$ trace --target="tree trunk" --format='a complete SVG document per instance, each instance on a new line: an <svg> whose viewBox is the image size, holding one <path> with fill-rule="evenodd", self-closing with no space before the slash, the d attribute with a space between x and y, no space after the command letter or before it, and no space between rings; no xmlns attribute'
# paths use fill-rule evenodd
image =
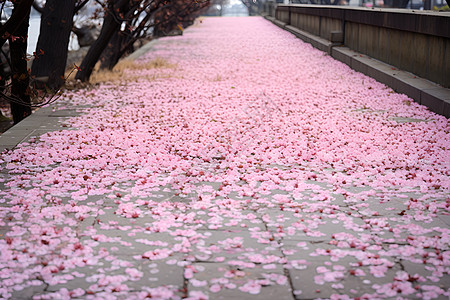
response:
<svg viewBox="0 0 450 300"><path fill-rule="evenodd" d="M115 15L125 12L128 5L128 0L117 0L115 1L110 1L110 4L106 13L100 34L96 41L93 43L88 52L84 58L81 64L80 69L77 73L75 78L84 82L88 81L91 75L96 64L105 48L106 48L114 33L119 31L120 27L120 23Z"/></svg>
<svg viewBox="0 0 450 300"><path fill-rule="evenodd" d="M73 27L72 30L77 37L80 48L83 47L90 46L94 43L96 39L93 33L94 29L93 26L89 26L85 25L80 27L81 28Z"/></svg>
<svg viewBox="0 0 450 300"><path fill-rule="evenodd" d="M0 26L0 49L4 45L11 35L17 36L17 31L22 23L25 22L29 23L29 19L31 7L34 0L23 0L19 1L15 1L12 15L4 25Z"/></svg>
<svg viewBox="0 0 450 300"><path fill-rule="evenodd" d="M102 54L100 60L101 62L100 69L107 69L112 70L122 56L128 49L124 49L128 43L130 39L129 35L127 35L121 31L116 31L110 40L106 48Z"/></svg>
<svg viewBox="0 0 450 300"><path fill-rule="evenodd" d="M166 36L169 31L169 26L171 26L169 23L169 19L172 19L172 4L164 8L155 14L155 24L153 28L153 36L156 37L161 37Z"/></svg>
<svg viewBox="0 0 450 300"><path fill-rule="evenodd" d="M31 104L29 92L29 76L27 68L26 54L27 46L27 39L29 23L30 9L28 9L28 12L25 17L15 31L14 36L9 36L11 63L12 86L11 90L12 96L27 104ZM11 110L13 117L14 124L16 124L31 114L31 107L27 105L22 105L11 101ZM14 4L13 15L19 10L21 9L20 3L17 2ZM31 2L29 7L31 8Z"/></svg>
<svg viewBox="0 0 450 300"><path fill-rule="evenodd" d="M37 45L36 52L38 56L33 62L31 75L39 81L39 77L45 83L46 81L46 86L53 90L59 89L64 83L64 74L66 66L68 51L68 47L73 21L73 16L76 0L47 0L41 18L40 33Z"/></svg>

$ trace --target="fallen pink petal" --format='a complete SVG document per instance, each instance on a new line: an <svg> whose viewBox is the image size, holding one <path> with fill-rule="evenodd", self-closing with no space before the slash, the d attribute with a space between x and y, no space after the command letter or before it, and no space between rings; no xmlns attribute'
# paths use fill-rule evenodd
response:
<svg viewBox="0 0 450 300"><path fill-rule="evenodd" d="M125 69L120 79L74 90L66 90L59 101L38 110L29 118L47 114L52 130L39 127L22 143L0 154L0 299L205 299L366 299L442 299L450 297L449 277L450 261L450 121L409 98L336 60L261 17L201 17L179 35L157 39L136 61L136 65L153 67Z"/></svg>

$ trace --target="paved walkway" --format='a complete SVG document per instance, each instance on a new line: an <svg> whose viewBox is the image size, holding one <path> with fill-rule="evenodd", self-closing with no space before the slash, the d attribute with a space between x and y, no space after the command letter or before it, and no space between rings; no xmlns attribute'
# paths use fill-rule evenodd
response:
<svg viewBox="0 0 450 300"><path fill-rule="evenodd" d="M207 18L188 29L183 36L159 39L119 81L76 92L68 92L61 101L51 107L41 109L0 137L1 154L0 181L0 297L16 299L309 299L320 298L343 299L447 299L450 294L449 207L449 165L450 128L448 120L429 111L370 78L359 74L259 17L243 18Z"/></svg>

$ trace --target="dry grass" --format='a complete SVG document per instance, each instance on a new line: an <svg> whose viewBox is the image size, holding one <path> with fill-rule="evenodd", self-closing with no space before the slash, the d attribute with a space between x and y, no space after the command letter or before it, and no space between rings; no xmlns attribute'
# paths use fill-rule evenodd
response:
<svg viewBox="0 0 450 300"><path fill-rule="evenodd" d="M123 60L118 63L112 70L99 70L99 64L97 64L89 80L89 84L96 84L105 82L130 81L135 81L140 78L145 78L151 80L153 80L160 77L157 75L143 75L138 72L134 73L129 71L136 71L150 69L175 69L177 65L169 63L166 59L162 58L156 58L151 61L145 63L132 61L133 60ZM75 71L70 77L69 80L73 79L75 75ZM163 77L167 77L167 74L160 76ZM128 71L125 75L126 70Z"/></svg>

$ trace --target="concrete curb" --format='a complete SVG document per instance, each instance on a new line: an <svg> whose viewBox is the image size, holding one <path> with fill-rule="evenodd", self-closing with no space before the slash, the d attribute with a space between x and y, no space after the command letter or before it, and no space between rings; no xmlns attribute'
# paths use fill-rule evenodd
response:
<svg viewBox="0 0 450 300"><path fill-rule="evenodd" d="M159 39L155 39L147 43L138 49L128 56L123 59L125 60L135 60L147 53L147 52L155 46L158 40Z"/></svg>
<svg viewBox="0 0 450 300"><path fill-rule="evenodd" d="M66 119L74 116L78 116L82 113L78 112L81 107L72 107L69 105L63 105L64 109L56 110L53 106L49 106L38 109L29 116L0 135L0 153L6 150L11 150L21 143L26 142L32 137L37 137L48 132L64 129L65 127L63 123Z"/></svg>
<svg viewBox="0 0 450 300"><path fill-rule="evenodd" d="M427 107L432 111L445 117L450 118L450 90L430 81L377 60L340 45L335 44L327 40L289 25L274 18L269 16L264 16L265 18L281 28L290 32L302 40L310 44L320 50L326 52L334 58L346 64L355 70L369 76L390 87L398 93L402 93L408 96L418 103Z"/></svg>

